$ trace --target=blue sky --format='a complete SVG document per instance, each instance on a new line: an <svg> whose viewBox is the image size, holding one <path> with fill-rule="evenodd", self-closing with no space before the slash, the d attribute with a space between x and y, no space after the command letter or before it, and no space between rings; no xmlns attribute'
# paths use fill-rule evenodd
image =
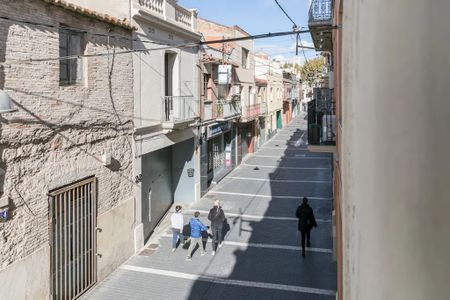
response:
<svg viewBox="0 0 450 300"><path fill-rule="evenodd" d="M178 0L179 4L187 9L194 8L198 9L199 16L228 26L237 25L251 34L259 34L271 32L286 31L292 30L292 24L289 20L278 7L274 0ZM275 58L303 63L304 59L302 54L299 50L299 56L295 58L295 40L294 35L290 36L278 37L266 39L255 40L255 50L262 50ZM277 0L299 27L307 27L308 0ZM302 39L305 45L313 45L309 34L302 34ZM306 56L309 58L316 56L315 50L305 50Z"/></svg>

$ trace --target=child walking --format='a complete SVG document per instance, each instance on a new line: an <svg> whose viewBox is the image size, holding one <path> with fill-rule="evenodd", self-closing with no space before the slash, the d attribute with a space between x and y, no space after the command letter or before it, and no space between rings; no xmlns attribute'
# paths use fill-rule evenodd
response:
<svg viewBox="0 0 450 300"><path fill-rule="evenodd" d="M202 231L207 231L208 228L199 220L200 212L196 211L194 214L194 218L190 218L190 228L191 232L190 245L188 250L188 254L186 258L186 261L191 261L192 252L197 244L201 247L201 255L204 256L206 252L204 246L202 242Z"/></svg>

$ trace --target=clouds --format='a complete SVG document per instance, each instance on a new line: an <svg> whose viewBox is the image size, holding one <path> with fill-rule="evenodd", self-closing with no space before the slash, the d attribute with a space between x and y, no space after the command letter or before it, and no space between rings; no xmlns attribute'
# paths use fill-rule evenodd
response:
<svg viewBox="0 0 450 300"><path fill-rule="evenodd" d="M255 41L255 51L262 51L266 53L271 57L284 62L295 62L303 64L305 59L301 48L299 48L299 55L295 57L296 47L295 37L291 37L287 40L275 40ZM316 51L312 49L304 49L305 54L308 59L316 56ZM303 38L301 45L308 47L314 47L312 42Z"/></svg>

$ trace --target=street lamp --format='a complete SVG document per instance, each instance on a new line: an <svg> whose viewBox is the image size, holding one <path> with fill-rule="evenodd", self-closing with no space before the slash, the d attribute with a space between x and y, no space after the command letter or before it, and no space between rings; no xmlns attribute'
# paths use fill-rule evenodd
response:
<svg viewBox="0 0 450 300"><path fill-rule="evenodd" d="M5 113L7 113L17 111L17 109L13 109L12 106L12 100L6 92L0 89L0 114Z"/></svg>

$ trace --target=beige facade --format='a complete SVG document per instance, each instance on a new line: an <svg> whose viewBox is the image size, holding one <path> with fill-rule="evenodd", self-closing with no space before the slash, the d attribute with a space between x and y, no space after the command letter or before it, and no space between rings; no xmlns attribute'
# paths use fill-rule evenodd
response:
<svg viewBox="0 0 450 300"><path fill-rule="evenodd" d="M6 12L12 21L0 20L0 61L3 65L0 71L0 88L10 95L18 111L2 115L1 130L1 168L5 171L2 177L3 189L1 205L9 208L10 217L0 225L0 280L3 286L1 297L5 299L47 299L50 292L50 210L53 201L49 192L88 177L95 177L97 184L97 225L98 281L103 278L133 253L132 237L133 233L131 225L134 221L133 204L132 158L133 102L133 71L131 54L86 57L77 60L76 78L70 78L70 82L62 75L63 61L52 59L61 56L62 33L57 29L60 23L88 32L94 25L96 33L104 34L111 33L124 38L109 39L103 36L87 33L81 37L81 54L108 53L113 46L117 52L130 49L130 30L99 20L99 16L89 17L39 0L0 2L0 11ZM51 26L25 25L20 20L43 23ZM104 163L103 155L112 157L110 163Z"/></svg>
<svg viewBox="0 0 450 300"><path fill-rule="evenodd" d="M450 184L450 164L448 158L450 143L448 131L450 127L450 107L448 95L450 61L448 57L450 46L448 37L450 1L405 1L395 3L384 1L344 1L342 60L342 161L343 171L342 198L344 257L344 299L448 299L450 292L448 281L450 277L450 241L447 237L450 226Z"/></svg>
<svg viewBox="0 0 450 300"><path fill-rule="evenodd" d="M268 137L271 137L277 128L277 112L282 113L283 103L283 74L280 62L271 60L267 54L263 53L258 53L255 57L255 70L257 79L267 81L266 92L267 93L266 100L267 105L266 124L266 129Z"/></svg>
<svg viewBox="0 0 450 300"><path fill-rule="evenodd" d="M387 1L373 1L333 0L333 25L341 27L329 35L320 35L320 29L312 34L332 43L337 126L337 146L334 158L334 185L337 262L338 268L338 299L448 299L450 292L448 281L450 277L450 243L447 237L450 226L450 213L449 190L450 166L447 156L450 150L450 141L447 137L450 126L450 106L447 100L446 88L449 84L447 73L450 63L447 54L450 50L447 31L449 24L447 16L450 6L449 1L399 1L394 4Z"/></svg>
<svg viewBox="0 0 450 300"><path fill-rule="evenodd" d="M197 47L176 47L183 44L199 42L201 37L196 30L197 26L197 14L195 10L189 10L179 5L176 0L99 0L95 1L79 0L66 0L112 16L119 19L127 18L134 27L133 40L133 49L144 49L148 51L137 51L133 54L134 88L134 147L135 155L133 178L138 178L134 189L135 203L135 251L139 252L150 236L154 227L174 202L194 202L200 198L200 152L193 149L199 145L197 137L200 115L199 86L200 82L198 65L199 56ZM161 182L155 183L152 176L159 176L157 165L159 160L164 165L163 170L170 170ZM185 161L180 161L175 157L179 151L186 153ZM187 169L196 169L194 177L187 177ZM160 152L167 152L162 157ZM173 44L172 48L166 47Z"/></svg>

